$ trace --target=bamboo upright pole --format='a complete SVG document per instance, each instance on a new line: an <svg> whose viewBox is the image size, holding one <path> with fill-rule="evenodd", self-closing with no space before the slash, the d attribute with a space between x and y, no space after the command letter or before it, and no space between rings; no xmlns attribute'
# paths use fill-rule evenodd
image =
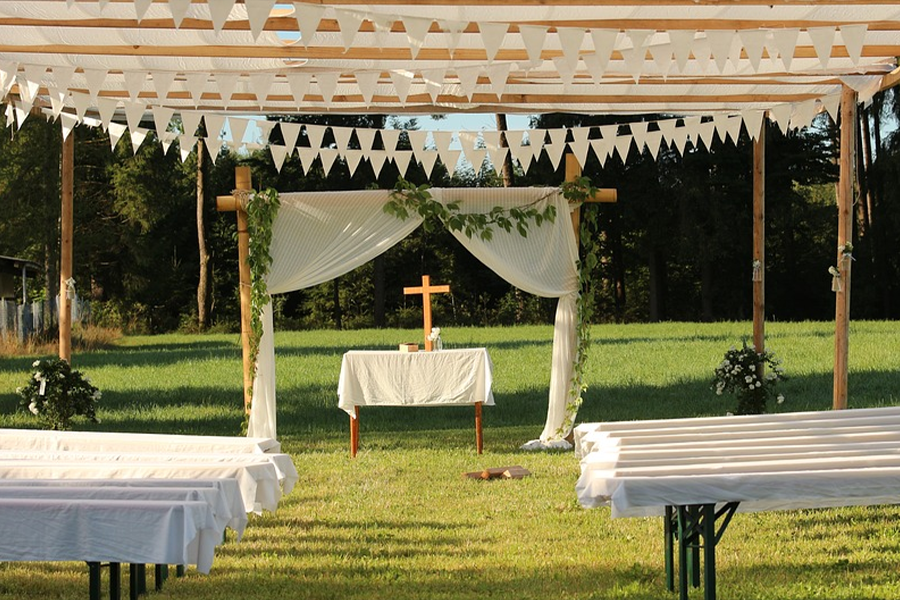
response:
<svg viewBox="0 0 900 600"><path fill-rule="evenodd" d="M58 312L59 330L59 358L71 363L71 329L72 329L70 300L67 293L69 280L72 276L73 270L73 207L74 185L74 132L70 132L68 136L63 139L61 157L61 202L60 273L59 300Z"/></svg>
<svg viewBox="0 0 900 600"><path fill-rule="evenodd" d="M241 337L243 364L244 405L246 414L250 414L252 397L251 392L253 382L252 377L253 369L250 352L251 320L251 277L249 263L249 238L247 214L243 206L239 204L236 208L239 262L239 275L241 318ZM235 188L237 192L248 192L252 189L250 168L246 166L237 166L235 170Z"/></svg>
<svg viewBox="0 0 900 600"><path fill-rule="evenodd" d="M757 353L762 353L765 349L765 134L766 130L764 124L753 147L753 259L754 263L753 284L753 335L754 347Z"/></svg>
<svg viewBox="0 0 900 600"><path fill-rule="evenodd" d="M568 152L565 156L565 182L574 182L582 173L582 169L574 154ZM581 206L570 212L571 219L577 245L580 246L580 232Z"/></svg>
<svg viewBox="0 0 900 600"><path fill-rule="evenodd" d="M843 252L847 244L852 244L854 172L855 164L855 129L857 121L857 93L845 84L842 91L840 114L841 114L840 149L840 177L838 185L838 238L837 265L840 272L840 287L836 290L835 327L835 347L833 391L833 409L847 409L848 388L849 313L850 309L851 261Z"/></svg>

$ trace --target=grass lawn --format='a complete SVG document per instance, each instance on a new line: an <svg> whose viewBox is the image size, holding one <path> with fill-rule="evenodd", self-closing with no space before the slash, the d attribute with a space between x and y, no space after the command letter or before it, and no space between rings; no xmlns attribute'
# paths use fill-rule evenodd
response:
<svg viewBox="0 0 900 600"><path fill-rule="evenodd" d="M662 519L610 519L609 509L583 510L576 501L574 485L580 469L572 453L521 453L517 446L539 435L546 415L552 328L546 327L444 330L446 347L487 346L494 362L496 407L485 407L485 455L475 455L471 408L374 408L363 411L360 457L349 459L347 415L337 408L336 390L342 352L351 349L389 348L420 335L416 331L288 332L277 335L278 435L302 476L277 513L252 518L243 542L222 545L208 577L190 570L184 579L171 579L157 598L186 599L506 599L675 598L664 589ZM720 599L900 598L900 510L894 506L737 515L717 551ZM100 430L235 435L241 422L240 355L237 335L188 336L125 337L113 348L75 356L74 361L104 391ZM709 389L713 371L727 348L752 330L748 323L596 326L587 379L591 386L578 421L616 420L719 415L733 409L733 399L717 396ZM830 323L768 324L769 347L782 357L789 379L782 387L787 399L777 410L823 410L831 407L833 327ZM850 405L855 408L900 404L900 323L856 322L850 326ZM83 564L0 563L0 599L87 598L87 571ZM0 427L31 427L30 415L15 412L15 387L25 383L35 356L0 358ZM521 481L465 481L461 472L513 464L525 465L534 475Z"/></svg>

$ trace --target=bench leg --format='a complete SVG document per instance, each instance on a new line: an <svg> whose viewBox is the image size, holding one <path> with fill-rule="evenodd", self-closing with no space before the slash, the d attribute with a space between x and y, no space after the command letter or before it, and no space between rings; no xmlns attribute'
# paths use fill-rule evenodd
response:
<svg viewBox="0 0 900 600"><path fill-rule="evenodd" d="M688 528L688 517L686 508L683 506L677 506L677 525L678 545L679 559L678 557L679 575L679 594L680 600L688 600L688 551L686 539Z"/></svg>
<svg viewBox="0 0 900 600"><path fill-rule="evenodd" d="M121 563L109 563L109 594L110 600L121 600Z"/></svg>
<svg viewBox="0 0 900 600"><path fill-rule="evenodd" d="M155 586L156 591L160 591L163 589L163 585L165 581L168 577L168 565L155 564L154 580Z"/></svg>
<svg viewBox="0 0 900 600"><path fill-rule="evenodd" d="M717 542L715 504L706 504L702 506L702 526L701 530L703 539L704 569L704 600L716 600L716 578L715 555L715 547Z"/></svg>
<svg viewBox="0 0 900 600"><path fill-rule="evenodd" d="M665 539L664 543L665 557L666 586L668 591L675 592L674 553L675 531L676 525L674 522L675 517L672 506L665 506L665 512L664 531Z"/></svg>
<svg viewBox="0 0 900 600"><path fill-rule="evenodd" d="M183 577L185 574L185 566L183 565L177 565L176 568L176 577Z"/></svg>
<svg viewBox="0 0 900 600"><path fill-rule="evenodd" d="M102 589L101 582L101 566L99 562L88 562L89 576L89 596L90 600L101 600L101 593Z"/></svg>

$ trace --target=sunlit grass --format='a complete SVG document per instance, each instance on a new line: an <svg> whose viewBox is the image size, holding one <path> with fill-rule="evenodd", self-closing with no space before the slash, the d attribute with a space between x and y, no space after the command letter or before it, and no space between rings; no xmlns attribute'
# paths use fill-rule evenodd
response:
<svg viewBox="0 0 900 600"><path fill-rule="evenodd" d="M539 434L546 414L552 330L548 326L487 329L449 329L443 332L448 347L487 346L494 363L496 407L485 408L485 455L476 456L471 408L375 408L362 411L362 450L355 461L348 457L347 415L337 408L336 388L342 352L352 348L388 348L419 337L419 331L283 332L277 338L279 435L301 474L301 481L276 514L253 518L243 541L221 546L211 574L171 579L158 597L176 599L467 599L471 598L648 599L667 598L662 560L662 525L659 519L610 519L608 509L582 510L573 493L579 465L571 453L526 454L516 448ZM900 598L900 579L895 574L900 552L900 508L876 507L737 515L719 547L719 597L731 599ZM237 335L182 336L124 337L113 347L75 356L74 361L104 392L100 429L235 435L241 422L240 355ZM749 323L666 324L593 327L594 345L588 367L589 392L579 420L651 418L725 414L734 403L710 391L712 372L727 348L749 333ZM769 347L782 357L790 379L783 387L788 401L777 410L827 409L831 406L833 325L826 323L769 324ZM850 353L850 405L858 407L900 403L900 323L857 322L852 325ZM0 564L0 599L86 598L87 574L82 564ZM34 426L29 416L15 412L15 387L26 382L34 356L0 359L0 427ZM526 466L534 475L521 481L464 481L462 472L512 464Z"/></svg>

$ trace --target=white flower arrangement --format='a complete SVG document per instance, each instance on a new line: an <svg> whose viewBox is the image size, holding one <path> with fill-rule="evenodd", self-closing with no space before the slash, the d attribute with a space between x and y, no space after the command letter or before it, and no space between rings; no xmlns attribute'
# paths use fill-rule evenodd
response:
<svg viewBox="0 0 900 600"><path fill-rule="evenodd" d="M784 402L783 394L775 395L775 385L785 379L780 359L767 350L758 354L754 348L748 347L745 339L740 350L733 346L726 352L723 360L715 369L714 389L717 396L727 392L735 394L738 398L737 414L756 414L765 412L767 399L771 395L779 405ZM766 367L768 371L765 375L759 376Z"/></svg>
<svg viewBox="0 0 900 600"><path fill-rule="evenodd" d="M97 404L103 396L100 390L90 383L90 379L82 375L79 371L71 369L69 363L60 359L35 360L32 366L36 369L25 386L18 387L16 391L20 398L20 406L40 419L45 428L57 430L71 429L71 421L76 416L82 416L95 423L100 422L96 417Z"/></svg>
<svg viewBox="0 0 900 600"><path fill-rule="evenodd" d="M441 330L439 327L433 327L430 334L429 334L427 338L428 340L433 342L437 341L438 338L440 338Z"/></svg>

